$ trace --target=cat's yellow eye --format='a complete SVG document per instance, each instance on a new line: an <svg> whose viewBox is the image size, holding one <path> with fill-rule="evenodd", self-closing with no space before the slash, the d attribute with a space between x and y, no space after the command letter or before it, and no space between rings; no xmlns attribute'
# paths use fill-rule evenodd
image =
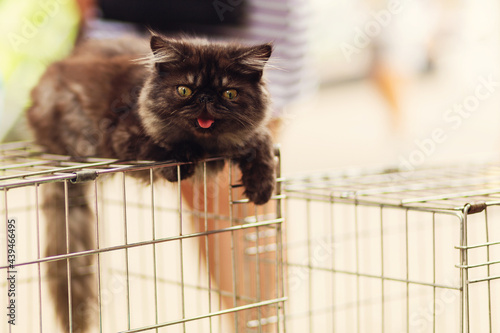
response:
<svg viewBox="0 0 500 333"><path fill-rule="evenodd" d="M184 86L179 86L177 87L177 91L179 95L179 96L184 97L188 97L192 94L192 90L188 87Z"/></svg>
<svg viewBox="0 0 500 333"><path fill-rule="evenodd" d="M232 100L238 96L238 92L234 89L230 89L223 92L223 97L224 97L229 100Z"/></svg>

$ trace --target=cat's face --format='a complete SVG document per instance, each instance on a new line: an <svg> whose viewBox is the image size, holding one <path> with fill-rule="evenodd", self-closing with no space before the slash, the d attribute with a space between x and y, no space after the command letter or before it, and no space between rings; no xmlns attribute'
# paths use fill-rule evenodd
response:
<svg viewBox="0 0 500 333"><path fill-rule="evenodd" d="M269 100L262 78L262 72L265 64L271 54L272 47L268 44L251 47L228 44L215 44L200 40L167 40L158 36L153 36L150 43L153 51L154 68L142 94L140 114L147 131L156 138L166 135L173 131L190 133L201 139L243 135L252 131L263 123L267 117Z"/></svg>

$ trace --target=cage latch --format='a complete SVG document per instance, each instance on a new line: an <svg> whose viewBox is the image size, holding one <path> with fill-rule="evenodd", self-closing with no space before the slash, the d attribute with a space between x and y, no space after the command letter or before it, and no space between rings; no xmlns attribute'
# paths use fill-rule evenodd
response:
<svg viewBox="0 0 500 333"><path fill-rule="evenodd" d="M70 180L73 183L81 183L91 181L96 179L98 175L96 171L90 170L83 170L73 173L75 174L75 178Z"/></svg>
<svg viewBox="0 0 500 333"><path fill-rule="evenodd" d="M470 208L467 210L467 214L474 214L479 213L486 209L487 206L485 202L474 202L476 203L471 203L467 204L464 208L468 206Z"/></svg>

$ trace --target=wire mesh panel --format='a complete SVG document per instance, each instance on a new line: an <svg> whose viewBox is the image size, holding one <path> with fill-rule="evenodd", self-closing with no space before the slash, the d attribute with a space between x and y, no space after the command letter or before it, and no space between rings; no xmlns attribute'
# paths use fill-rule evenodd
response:
<svg viewBox="0 0 500 333"><path fill-rule="evenodd" d="M284 304L281 201L280 184L271 201L263 206L255 206L244 198L237 168L230 164L217 176L207 175L210 163L220 163L224 160L216 157L200 164L197 179L173 184L157 179L156 170L168 167L181 172L179 163L125 162L106 159L85 159L74 161L70 157L44 154L26 142L0 145L0 274L0 297L5 313L0 324L0 332L80 332L79 328L70 326L61 330L58 318L62 316L54 305L50 284L57 280L48 271L59 262L67 262L69 279L79 276L90 276L91 288L79 291L84 297L88 292L88 301L72 305L72 297L67 297L70 318L82 317L91 319L89 332L284 332L283 308ZM62 193L61 206L65 215L65 229L76 227L70 223L79 206L88 209L91 215L87 221L91 228L89 246L80 245L85 236L72 232L66 233L66 248L63 254L48 256L46 250L53 243L58 232L46 211L47 197L56 186ZM71 283L59 287L61 295L73 295L78 290ZM70 264L80 258L89 258L89 265L75 267ZM84 189L77 197L71 195L79 185ZM95 301L91 296L91 289L96 289Z"/></svg>
<svg viewBox="0 0 500 333"><path fill-rule="evenodd" d="M289 292L287 307L287 326L290 332L500 332L500 218L500 164L487 163L409 171L386 170L355 171L316 175L288 180L285 187L287 196L287 281Z"/></svg>

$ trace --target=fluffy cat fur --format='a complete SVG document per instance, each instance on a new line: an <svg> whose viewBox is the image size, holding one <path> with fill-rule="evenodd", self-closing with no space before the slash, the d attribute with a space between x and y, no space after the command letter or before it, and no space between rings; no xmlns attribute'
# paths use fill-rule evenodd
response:
<svg viewBox="0 0 500 333"><path fill-rule="evenodd" d="M89 41L77 47L69 57L50 66L32 92L32 105L26 114L36 139L50 153L70 155L76 158L93 156L115 158L122 160L141 160L193 162L181 166L181 179L194 175L196 162L208 156L225 156L234 160L240 167L246 196L256 204L265 204L270 198L274 189L275 167L271 138L266 126L269 118L269 99L262 76L264 67L272 52L272 45L245 46L231 43L215 43L200 39L179 38L175 39L153 34L148 48L144 40L130 39L111 41ZM85 332L89 328L91 313L85 307L96 302L95 277L85 268L92 265L92 256L71 258L70 262L71 274L72 326L74 332ZM88 204L84 197L86 185L68 185L70 251L81 251L94 248L92 215ZM51 223L48 230L49 244L45 255L50 256L66 253L66 228L64 212L64 187L60 184L51 184L48 188L44 201L45 215ZM70 327L66 260L49 263L50 288L62 327ZM170 181L177 181L177 168L158 169L158 175Z"/></svg>

